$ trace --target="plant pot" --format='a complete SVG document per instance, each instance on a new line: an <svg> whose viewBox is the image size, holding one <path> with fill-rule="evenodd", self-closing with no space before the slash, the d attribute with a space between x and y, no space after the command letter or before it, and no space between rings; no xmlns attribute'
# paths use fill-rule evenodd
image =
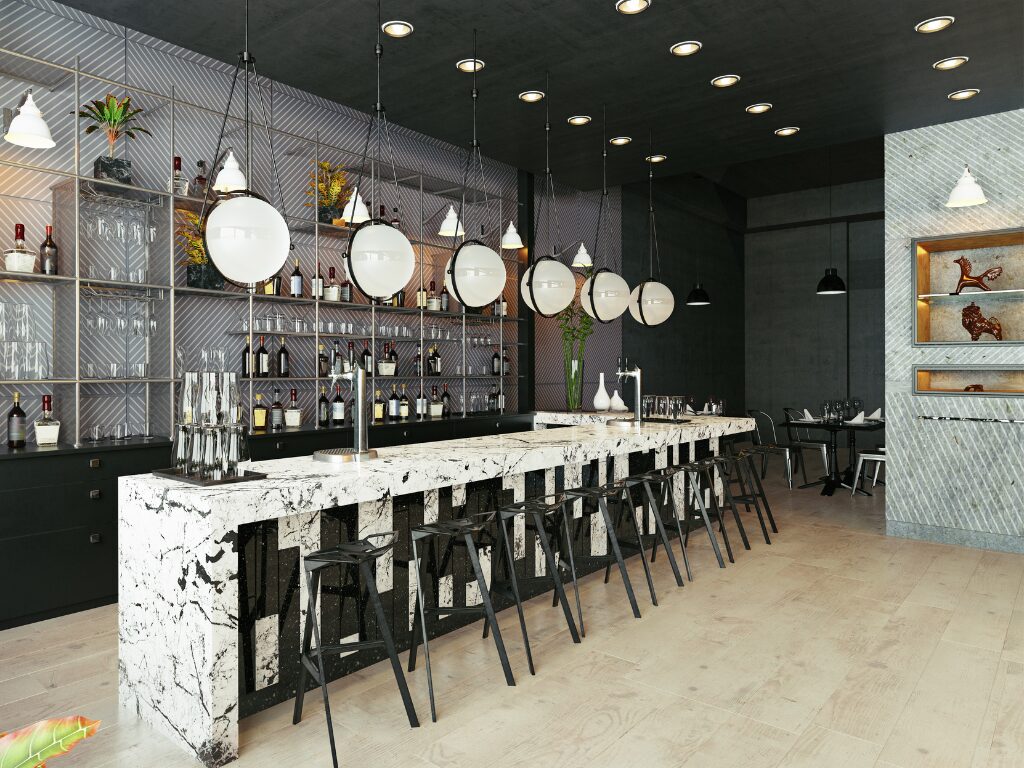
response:
<svg viewBox="0 0 1024 768"><path fill-rule="evenodd" d="M186 283L188 287L215 290L223 290L224 286L224 278L216 269L212 263L208 262L204 264L188 264L186 268Z"/></svg>
<svg viewBox="0 0 1024 768"><path fill-rule="evenodd" d="M318 220L320 223L333 224L335 220L341 219L341 213L340 209L334 206L320 206L317 210Z"/></svg>
<svg viewBox="0 0 1024 768"><path fill-rule="evenodd" d="M132 184L132 164L130 159L120 158L113 158L106 156L99 156L94 163L94 178L109 180L125 184Z"/></svg>

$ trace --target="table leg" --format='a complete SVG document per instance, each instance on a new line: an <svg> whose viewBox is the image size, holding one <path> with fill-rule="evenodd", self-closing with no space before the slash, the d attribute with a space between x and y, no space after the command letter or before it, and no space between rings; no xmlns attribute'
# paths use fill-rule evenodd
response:
<svg viewBox="0 0 1024 768"><path fill-rule="evenodd" d="M842 486L842 479L838 467L837 439L838 433L836 430L830 430L829 454L830 458L831 472L822 489L821 495L832 496L836 489Z"/></svg>
<svg viewBox="0 0 1024 768"><path fill-rule="evenodd" d="M856 479L853 475L854 468L856 467L858 454L856 446L856 431L850 428L848 445L849 451L849 464L843 473L842 482L842 487L853 490ZM873 495L869 492L861 488L857 488L855 492L868 496Z"/></svg>

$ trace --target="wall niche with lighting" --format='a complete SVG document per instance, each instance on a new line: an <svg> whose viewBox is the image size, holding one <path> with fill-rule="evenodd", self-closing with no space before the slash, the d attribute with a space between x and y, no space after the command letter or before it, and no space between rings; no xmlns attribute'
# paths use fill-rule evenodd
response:
<svg viewBox="0 0 1024 768"><path fill-rule="evenodd" d="M914 394L930 395L995 396L1008 397L1024 397L1024 366L992 366L979 365L970 367L956 366L914 366Z"/></svg>
<svg viewBox="0 0 1024 768"><path fill-rule="evenodd" d="M1024 343L1024 229L1012 229L913 240L911 246L914 261L916 293L915 302L914 345L1000 345Z"/></svg>

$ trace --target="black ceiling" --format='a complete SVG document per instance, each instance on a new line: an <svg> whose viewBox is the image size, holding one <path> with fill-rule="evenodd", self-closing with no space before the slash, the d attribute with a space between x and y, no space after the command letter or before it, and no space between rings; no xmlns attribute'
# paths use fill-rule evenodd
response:
<svg viewBox="0 0 1024 768"><path fill-rule="evenodd" d="M528 170L543 171L543 104L524 105L516 97L521 90L543 87L545 70L551 71L552 167L556 180L584 188L600 186L600 105L607 102L610 134L631 134L633 145L608 149L611 184L645 178L648 129L653 130L655 150L670 156L659 176L730 166L769 157L881 136L885 133L1022 107L1024 100L1024 6L1021 0L785 0L654 0L649 10L637 16L620 16L611 0L384 0L383 16L412 21L416 33L403 40L384 39L383 101L391 121L465 146L470 136L470 76L455 70L455 60L472 56L472 28L479 27L479 56L487 63L480 75L480 138L485 155ZM265 75L365 111L374 103L373 42L376 10L372 0L357 3L332 0L251 0L250 47ZM67 4L233 64L242 41L242 1L65 0ZM955 15L955 25L931 36L913 32L914 23L939 14ZM685 59L668 54L669 44L688 38L702 41L703 51ZM952 72L934 72L932 62L951 55L968 55L970 63ZM709 78L726 72L742 75L741 83L727 90L710 87ZM982 89L978 98L957 104L946 99L946 93L969 86ZM595 116L591 126L573 129L564 120L577 112ZM744 106L762 100L776 106L766 115L746 115ZM800 125L797 137L776 138L774 128Z"/></svg>

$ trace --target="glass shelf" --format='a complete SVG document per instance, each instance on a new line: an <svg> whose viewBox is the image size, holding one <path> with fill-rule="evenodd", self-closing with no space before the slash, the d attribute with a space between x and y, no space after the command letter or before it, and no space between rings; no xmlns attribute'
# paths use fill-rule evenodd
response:
<svg viewBox="0 0 1024 768"><path fill-rule="evenodd" d="M971 291L958 294L954 293L942 293L920 294L916 297L921 301L930 301L946 299L956 299L969 298L973 300L977 298L985 298L998 297L999 295L1016 294L1024 294L1024 288L1018 289L992 289L988 291Z"/></svg>
<svg viewBox="0 0 1024 768"><path fill-rule="evenodd" d="M47 275L40 273L15 272L15 271L0 270L0 281L15 282L30 282L58 284L75 282L76 278L72 276L60 275Z"/></svg>

